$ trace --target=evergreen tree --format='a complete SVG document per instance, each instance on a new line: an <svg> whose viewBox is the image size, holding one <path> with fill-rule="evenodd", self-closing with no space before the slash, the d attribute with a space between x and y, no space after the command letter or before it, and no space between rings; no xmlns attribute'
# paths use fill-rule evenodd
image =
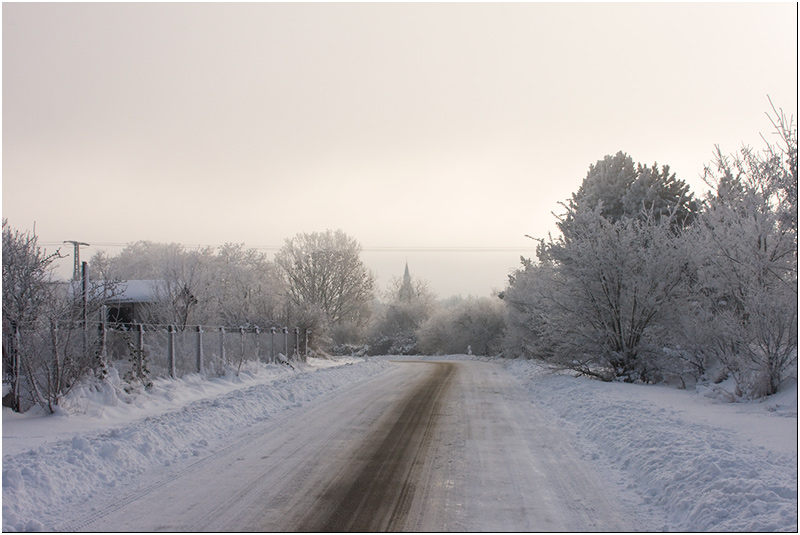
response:
<svg viewBox="0 0 800 535"><path fill-rule="evenodd" d="M565 205L567 212L559 221L558 226L565 237L569 238L577 212L582 209L591 210L599 208L599 214L608 221L615 222L625 218L633 218L637 219L671 217L675 225L684 226L690 224L697 212L698 206L685 182L677 179L675 174L670 172L669 165L659 168L657 163L649 167L634 162L630 156L621 151L613 156L608 156L592 165L577 192L573 194Z"/></svg>

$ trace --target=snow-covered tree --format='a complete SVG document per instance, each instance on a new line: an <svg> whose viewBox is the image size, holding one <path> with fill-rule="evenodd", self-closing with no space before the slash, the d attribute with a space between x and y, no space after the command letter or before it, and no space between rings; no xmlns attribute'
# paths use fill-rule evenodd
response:
<svg viewBox="0 0 800 535"><path fill-rule="evenodd" d="M659 168L656 163L649 167L634 162L630 156L620 151L614 157L610 155L590 166L588 173L577 192L573 194L565 205L567 212L559 221L558 226L562 233L568 237L575 212L581 210L599 208L601 216L612 222L625 218L656 217L669 217L676 225L685 225L691 222L697 211L697 204L686 183L677 179L674 173L670 173L669 166Z"/></svg>
<svg viewBox="0 0 800 535"><path fill-rule="evenodd" d="M374 296L375 278L360 259L361 245L341 230L332 231L328 230L324 232L301 233L287 240L275 257L274 261L284 281L286 294L289 300L295 307L302 308L317 307L323 311L327 322L331 329L339 329L334 343L347 343L361 338L371 313L370 306Z"/></svg>
<svg viewBox="0 0 800 535"><path fill-rule="evenodd" d="M682 233L696 216L697 205L687 185L665 167L637 165L626 153L621 152L592 164L579 190L565 203L566 213L559 217L560 236L540 241L537 266L525 259L522 268L512 276L504 297L509 306L509 352L545 358L560 365L605 378L621 377L630 380L660 381L667 368L663 348L668 324L683 301L691 265Z"/></svg>
<svg viewBox="0 0 800 535"><path fill-rule="evenodd" d="M435 295L429 288L427 282L411 275L407 264L402 278L393 277L390 281L382 302L376 304L368 341L370 354L413 354L418 352L417 341L417 330L430 316L435 306Z"/></svg>
<svg viewBox="0 0 800 535"><path fill-rule="evenodd" d="M6 218L2 220L3 241L2 261L3 275L2 315L3 319L3 363L4 383L7 377L11 387L10 392L3 400L3 405L16 410L20 410L20 383L23 365L17 341L17 334L20 329L30 329L34 327L53 297L53 293L51 265L60 255L58 251L48 254L38 246L38 237L33 233L27 232L23 233L10 227Z"/></svg>
<svg viewBox="0 0 800 535"><path fill-rule="evenodd" d="M126 245L116 256L110 257L103 251L97 251L90 260L95 276L103 276L109 279L130 280L157 280L163 278L166 267L170 262L174 263L174 258L185 255L185 247L177 243L161 243L149 241L137 241Z"/></svg>
<svg viewBox="0 0 800 535"><path fill-rule="evenodd" d="M686 243L681 234L675 232L672 218L652 215L611 221L602 215L600 206L590 210L587 206L580 206L573 212L568 235L542 242L540 257L553 265L554 271L540 287L547 317L545 324L550 356L564 366L606 378L619 377L629 380L653 381L662 379L663 346L668 342L669 327L679 305L685 297L685 283L690 275Z"/></svg>
<svg viewBox="0 0 800 535"><path fill-rule="evenodd" d="M715 162L705 169L704 179L711 188L700 220L702 261L699 276L705 308L709 312L710 348L735 376L742 394L753 396L768 395L776 392L787 372L797 366L797 130L794 124L776 111L777 119L772 122L778 127L778 145L768 144L766 150L757 152L745 147L736 155L726 158L718 147Z"/></svg>
<svg viewBox="0 0 800 535"><path fill-rule="evenodd" d="M505 333L505 312L501 301L496 298L475 298L471 297L451 307L440 307L420 327L417 332L420 350L426 354L461 354L471 352L477 355L496 355L502 352Z"/></svg>
<svg viewBox="0 0 800 535"><path fill-rule="evenodd" d="M281 293L281 281L274 264L268 261L265 254L253 249L248 249L242 244L226 244L217 249L206 247L191 250L174 243L169 244L141 241L127 245L117 256L109 257L101 251L93 256L91 262L95 272L100 271L104 279L129 280L155 280L153 289L160 301L147 307L148 321L159 324L169 324L181 327L191 324L217 325L227 327L254 325L265 327L280 324L279 319L284 315Z"/></svg>
<svg viewBox="0 0 800 535"><path fill-rule="evenodd" d="M4 219L3 224L3 353L4 373L11 382L11 390L3 403L15 410L23 409L22 390L26 391L25 404L37 403L52 412L77 381L93 371L103 372L105 363L100 360L96 323L104 298L114 294L114 286L89 282L85 289L82 282L55 283L51 270L51 263L62 255L58 252L48 254L38 246L38 239L35 234L13 230Z"/></svg>
<svg viewBox="0 0 800 535"><path fill-rule="evenodd" d="M278 319L281 315L280 279L273 263L268 261L266 255L254 249L246 249L243 244L228 243L222 246L210 260L208 267L209 281L206 285L208 296L209 315L222 326L231 327L246 325L257 325L261 327L278 326Z"/></svg>
<svg viewBox="0 0 800 535"><path fill-rule="evenodd" d="M547 325L552 321L556 321L557 314L552 297L557 285L555 278L558 274L551 261L536 262L521 256L521 267L509 275L509 283L506 289L498 295L506 304L506 338L504 344L504 353L511 357L534 358L542 360L553 360L553 346L550 341L550 334L555 331Z"/></svg>

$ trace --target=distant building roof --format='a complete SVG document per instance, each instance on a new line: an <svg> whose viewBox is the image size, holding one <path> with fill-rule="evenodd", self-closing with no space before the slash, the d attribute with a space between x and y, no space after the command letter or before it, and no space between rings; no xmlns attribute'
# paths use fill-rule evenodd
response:
<svg viewBox="0 0 800 535"><path fill-rule="evenodd" d="M120 303L139 302L146 303L159 301L165 293L165 283L161 280L129 280L118 283L116 287L115 295L107 300L110 303Z"/></svg>

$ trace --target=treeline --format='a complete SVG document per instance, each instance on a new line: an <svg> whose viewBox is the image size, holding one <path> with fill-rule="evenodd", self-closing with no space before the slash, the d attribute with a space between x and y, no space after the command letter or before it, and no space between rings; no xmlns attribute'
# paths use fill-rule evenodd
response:
<svg viewBox="0 0 800 535"><path fill-rule="evenodd" d="M797 128L781 113L772 121L780 141L759 152L744 147L737 155L725 156L718 147L715 161L704 169L704 180L710 189L704 199L695 199L684 182L676 179L667 167L637 165L624 153L608 156L591 167L579 190L564 205L558 220L559 236L539 240L536 262L525 258L503 294L508 309L506 354L541 359L556 366L607 380L656 382L718 381L732 375L740 396L756 397L775 393L787 374L797 374Z"/></svg>
<svg viewBox="0 0 800 535"><path fill-rule="evenodd" d="M230 332L270 332L273 327L291 326L304 334L304 345L317 354L372 354L465 353L496 354L501 351L504 328L504 305L496 298L438 301L425 283L409 275L392 279L386 292L378 293L374 276L361 261L361 244L340 230L299 234L288 240L271 261L264 253L237 244L191 249L181 245L142 241L129 244L118 255L110 256L102 251L92 255L82 281L57 282L52 272L53 262L62 256L60 252L48 253L39 246L36 234L16 230L3 220L3 325L4 405L21 411L36 403L54 412L61 398L84 378L105 378L115 363L105 361L106 345L99 330L104 317L111 316L130 281L146 281L145 287L152 293L147 302L138 303L136 317L123 320L145 324L148 329L195 332L197 328L224 327ZM129 342L132 356L137 351L131 334ZM125 331L134 325L117 325Z"/></svg>

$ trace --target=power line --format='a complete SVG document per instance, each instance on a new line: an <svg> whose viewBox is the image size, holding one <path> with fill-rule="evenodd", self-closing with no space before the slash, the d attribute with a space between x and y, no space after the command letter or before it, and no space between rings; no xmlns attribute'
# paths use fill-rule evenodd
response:
<svg viewBox="0 0 800 535"><path fill-rule="evenodd" d="M506 246L502 247L490 246L362 246L362 252L382 253L507 253L528 251L534 247L512 247ZM245 245L248 248L265 251L277 251L281 249L282 245L261 245L249 246ZM132 243L93 242L93 247L126 247ZM222 245L208 244L177 244L188 249L206 247L218 248ZM52 245L62 245L58 242L41 242L40 244L45 246Z"/></svg>

